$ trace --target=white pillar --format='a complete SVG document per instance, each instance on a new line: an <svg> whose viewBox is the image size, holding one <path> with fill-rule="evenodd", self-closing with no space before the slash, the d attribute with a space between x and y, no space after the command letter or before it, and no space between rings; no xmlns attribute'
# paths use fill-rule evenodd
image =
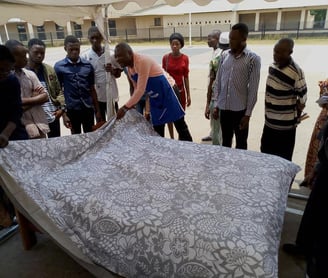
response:
<svg viewBox="0 0 328 278"><path fill-rule="evenodd" d="M189 12L189 46L191 46L192 42L191 44L192 39L191 41L192 32L192 28L191 24L192 26L191 22L192 18L191 20L191 12Z"/></svg>
<svg viewBox="0 0 328 278"><path fill-rule="evenodd" d="M8 30L6 24L4 24L5 31L6 35L6 39L9 40L10 38L9 37Z"/></svg>
<svg viewBox="0 0 328 278"><path fill-rule="evenodd" d="M34 38L34 32L33 25L31 23L27 23L27 27L30 40L32 38Z"/></svg>
<svg viewBox="0 0 328 278"><path fill-rule="evenodd" d="M283 11L279 10L277 15L277 19L276 30L280 30L281 28L281 24L282 12Z"/></svg>
<svg viewBox="0 0 328 278"><path fill-rule="evenodd" d="M255 18L255 22L254 31L259 31L260 17L260 13L258 12L256 12Z"/></svg>
<svg viewBox="0 0 328 278"><path fill-rule="evenodd" d="M327 8L326 15L326 16L324 28L327 29L328 27L328 10Z"/></svg>
<svg viewBox="0 0 328 278"><path fill-rule="evenodd" d="M232 26L233 25L239 22L239 19L237 11L232 11L231 22Z"/></svg>
<svg viewBox="0 0 328 278"><path fill-rule="evenodd" d="M301 10L301 15L300 20L299 29L303 30L305 25L306 15L306 10L304 9Z"/></svg>
<svg viewBox="0 0 328 278"><path fill-rule="evenodd" d="M72 35L73 34L72 31L72 26L70 21L68 22L67 23L67 35Z"/></svg>

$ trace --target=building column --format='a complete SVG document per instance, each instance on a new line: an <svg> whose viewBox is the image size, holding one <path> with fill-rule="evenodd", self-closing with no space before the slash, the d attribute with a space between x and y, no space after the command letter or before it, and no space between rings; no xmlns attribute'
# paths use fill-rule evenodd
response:
<svg viewBox="0 0 328 278"><path fill-rule="evenodd" d="M324 28L327 29L328 27L328 10L327 8L326 15L326 16Z"/></svg>
<svg viewBox="0 0 328 278"><path fill-rule="evenodd" d="M260 13L258 12L256 12L255 18L255 22L254 31L259 31L260 17Z"/></svg>
<svg viewBox="0 0 328 278"><path fill-rule="evenodd" d="M307 10L303 9L301 11L300 23L299 24L299 29L302 30L304 29L306 17L306 11Z"/></svg>
<svg viewBox="0 0 328 278"><path fill-rule="evenodd" d="M67 35L72 35L73 34L72 31L72 25L70 20L68 23L67 21Z"/></svg>
<svg viewBox="0 0 328 278"><path fill-rule="evenodd" d="M239 17L237 11L232 11L231 21L231 25L233 25L239 22Z"/></svg>
<svg viewBox="0 0 328 278"><path fill-rule="evenodd" d="M36 37L34 36L34 32L33 25L31 23L27 23L27 27L29 36L30 39Z"/></svg>
<svg viewBox="0 0 328 278"><path fill-rule="evenodd" d="M282 11L280 10L278 10L277 17L277 21L276 30L280 30L281 29L281 25Z"/></svg>

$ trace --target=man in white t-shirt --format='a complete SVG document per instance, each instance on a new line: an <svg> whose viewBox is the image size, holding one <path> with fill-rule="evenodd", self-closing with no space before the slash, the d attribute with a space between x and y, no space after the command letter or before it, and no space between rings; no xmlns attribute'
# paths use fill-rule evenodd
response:
<svg viewBox="0 0 328 278"><path fill-rule="evenodd" d="M120 77L122 70L120 66L116 61L113 55L109 55L108 61L106 62L105 48L102 46L103 38L99 30L96 26L91 26L88 31L88 37L91 44L91 48L81 54L81 57L85 59L91 63L94 69L95 73L95 87L98 99L100 110L101 116L103 120L110 117L110 111L114 111L111 106L115 105L115 112L118 108L118 89L117 85L116 78ZM108 66L109 63L112 66Z"/></svg>

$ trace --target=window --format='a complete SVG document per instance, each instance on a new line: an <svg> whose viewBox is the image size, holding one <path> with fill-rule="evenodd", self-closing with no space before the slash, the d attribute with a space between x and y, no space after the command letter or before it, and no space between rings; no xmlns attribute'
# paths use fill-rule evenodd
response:
<svg viewBox="0 0 328 278"><path fill-rule="evenodd" d="M154 18L154 26L161 26L162 25L161 22L161 18Z"/></svg>
<svg viewBox="0 0 328 278"><path fill-rule="evenodd" d="M45 30L43 25L41 26L36 26L37 34L38 34L38 38L41 40L46 40L46 35Z"/></svg>
<svg viewBox="0 0 328 278"><path fill-rule="evenodd" d="M117 36L116 23L116 21L114 20L109 19L108 21L109 35L112 36Z"/></svg>
<svg viewBox="0 0 328 278"><path fill-rule="evenodd" d="M64 31L64 27L60 26L56 24L55 27L56 25L56 31L57 39L64 39L65 36Z"/></svg>
<svg viewBox="0 0 328 278"><path fill-rule="evenodd" d="M81 25L74 22L73 21L73 25L74 33L75 37L80 38L84 37L83 36L82 32L82 28Z"/></svg>
<svg viewBox="0 0 328 278"><path fill-rule="evenodd" d="M27 34L25 24L17 24L17 29L19 37L19 40L21 41L25 41L29 40L27 38Z"/></svg>

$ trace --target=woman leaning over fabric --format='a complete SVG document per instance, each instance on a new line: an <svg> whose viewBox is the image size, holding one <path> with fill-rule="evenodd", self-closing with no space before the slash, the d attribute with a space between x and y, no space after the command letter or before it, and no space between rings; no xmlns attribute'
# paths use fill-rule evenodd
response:
<svg viewBox="0 0 328 278"><path fill-rule="evenodd" d="M178 97L181 105L184 110L191 105L191 101L189 85L189 57L179 51L184 47L184 40L183 36L179 33L173 33L169 39L171 50L171 52L164 55L162 59L162 66L174 79L179 89L179 93ZM171 138L174 138L173 133L173 128L172 124L168 124L169 129Z"/></svg>

